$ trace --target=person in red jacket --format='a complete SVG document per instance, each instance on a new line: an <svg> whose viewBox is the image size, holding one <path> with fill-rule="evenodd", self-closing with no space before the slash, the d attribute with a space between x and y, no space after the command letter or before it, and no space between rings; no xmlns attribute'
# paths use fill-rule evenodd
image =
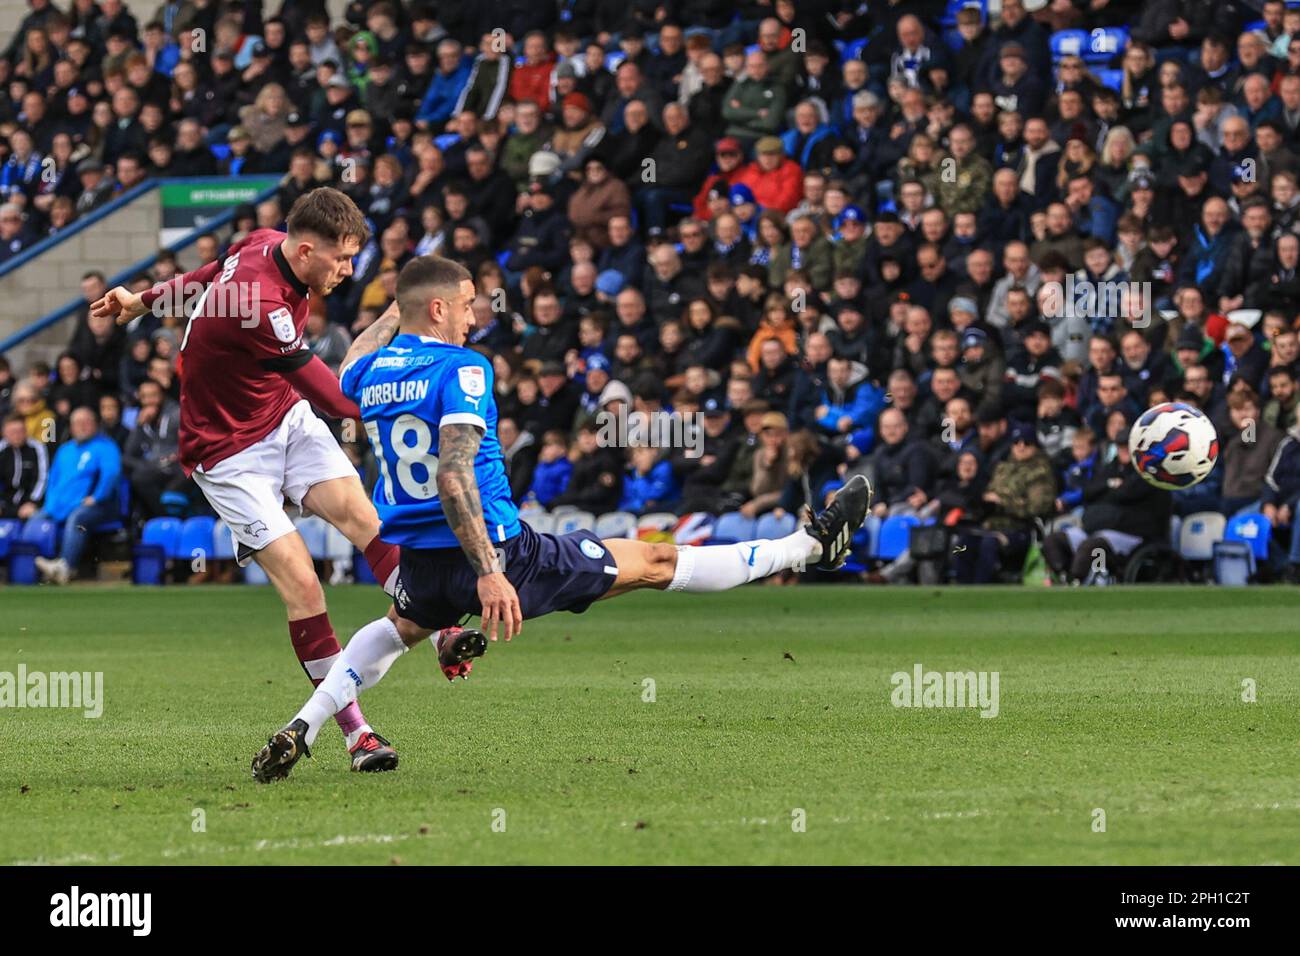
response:
<svg viewBox="0 0 1300 956"><path fill-rule="evenodd" d="M528 100L536 103L543 112L548 111L552 103L554 84L555 57L548 48L545 35L542 31L532 31L526 35L524 42L524 62L516 67L511 74L508 87L509 96L516 102Z"/></svg>
<svg viewBox="0 0 1300 956"><path fill-rule="evenodd" d="M775 209L783 213L789 213L803 199L803 171L798 163L786 157L781 139L774 137L763 137L755 144L756 159L742 168L734 181L749 186L759 206L765 209Z"/></svg>
<svg viewBox="0 0 1300 956"><path fill-rule="evenodd" d="M710 192L716 187L721 187L721 195L727 195L732 184L736 179L744 165L744 154L739 141L733 137L722 137L715 145L716 168L706 179L693 201L694 218L703 221L709 221L712 217L708 199Z"/></svg>

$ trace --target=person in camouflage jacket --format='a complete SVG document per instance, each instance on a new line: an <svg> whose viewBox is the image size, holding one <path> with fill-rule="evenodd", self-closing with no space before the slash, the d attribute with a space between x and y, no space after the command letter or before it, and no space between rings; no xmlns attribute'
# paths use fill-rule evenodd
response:
<svg viewBox="0 0 1300 956"><path fill-rule="evenodd" d="M983 495L984 503L989 509L980 527L959 534L960 545L956 550L956 577L961 583L989 583L1001 568L1016 569L1022 564L1032 538L1034 519L1052 515L1056 491L1056 482L1049 458L1038 445L1036 431L1031 424L1019 423L1012 430L1012 446L1009 456L996 466Z"/></svg>
<svg viewBox="0 0 1300 956"><path fill-rule="evenodd" d="M938 181L934 193L936 202L950 218L961 212L979 213L991 189L994 170L988 160L975 152L976 140L970 128L964 124L958 124L949 132L949 156L940 162Z"/></svg>

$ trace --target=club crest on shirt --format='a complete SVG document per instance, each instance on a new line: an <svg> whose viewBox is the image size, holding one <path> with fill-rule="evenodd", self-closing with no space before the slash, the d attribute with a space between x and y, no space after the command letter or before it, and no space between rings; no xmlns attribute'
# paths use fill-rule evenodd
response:
<svg viewBox="0 0 1300 956"><path fill-rule="evenodd" d="M279 308L270 312L267 318L276 337L281 341L287 343L293 343L297 337L297 334L292 315L288 308Z"/></svg>
<svg viewBox="0 0 1300 956"><path fill-rule="evenodd" d="M486 391L486 381L483 368L477 366L465 366L458 369L459 382L462 390L467 396L474 397L482 396Z"/></svg>

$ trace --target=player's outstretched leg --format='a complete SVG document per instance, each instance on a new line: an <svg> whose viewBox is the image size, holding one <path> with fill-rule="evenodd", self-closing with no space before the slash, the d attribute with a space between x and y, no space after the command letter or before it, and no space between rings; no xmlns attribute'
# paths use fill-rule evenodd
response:
<svg viewBox="0 0 1300 956"><path fill-rule="evenodd" d="M618 567L618 577L605 598L643 588L700 593L728 590L785 570L806 568L811 562L830 571L842 565L847 558L854 533L861 527L870 508L872 489L865 477L855 476L838 491L830 503L810 524L783 538L752 540L729 545L693 546L654 545L625 539L612 539L605 541Z"/></svg>
<svg viewBox="0 0 1300 956"><path fill-rule="evenodd" d="M319 686L342 651L326 611L324 595L304 543L296 532L276 539L256 554L256 558L283 599L288 611L290 639L300 663L313 686ZM359 772L380 772L395 769L398 763L398 755L388 742L371 728L356 702L336 714L336 720L345 737L352 769Z"/></svg>

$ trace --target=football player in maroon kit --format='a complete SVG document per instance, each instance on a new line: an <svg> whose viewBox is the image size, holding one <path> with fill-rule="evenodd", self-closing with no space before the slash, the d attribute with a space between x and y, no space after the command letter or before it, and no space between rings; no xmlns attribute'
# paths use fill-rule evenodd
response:
<svg viewBox="0 0 1300 956"><path fill-rule="evenodd" d="M327 295L352 273L352 261L369 237L364 217L354 203L337 189L319 188L297 199L287 218L287 233L261 228L231 246L224 257L137 295L117 286L91 305L92 311L127 322L153 308L160 313L184 314L184 304L199 293L182 338L180 461L237 540L240 565L256 559L286 605L291 642L304 670L315 686L324 678L341 649L327 614L324 594L307 548L283 506L284 497L326 520L362 551L377 579L391 594L397 575L399 549L379 539L380 521L355 469L313 407L334 418L358 419L360 410L340 392L337 377L303 343L310 294ZM337 715L356 771L394 770L398 755L353 706ZM391 322L375 323L373 338L392 334Z"/></svg>

